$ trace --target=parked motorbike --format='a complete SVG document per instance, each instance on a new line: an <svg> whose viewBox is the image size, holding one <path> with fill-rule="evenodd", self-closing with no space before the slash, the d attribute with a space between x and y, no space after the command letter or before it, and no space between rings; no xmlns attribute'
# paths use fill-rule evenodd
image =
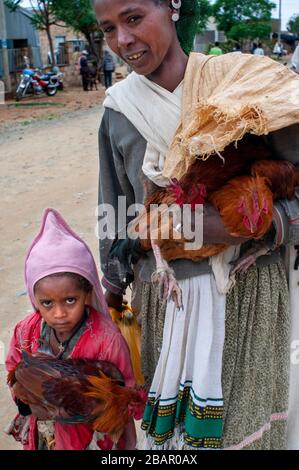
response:
<svg viewBox="0 0 299 470"><path fill-rule="evenodd" d="M57 89L61 91L64 89L64 85L63 80L64 74L61 72L60 72L58 67L54 67L50 72L43 73L40 78L43 80L47 81L51 81L49 80L53 81L51 82L57 85Z"/></svg>
<svg viewBox="0 0 299 470"><path fill-rule="evenodd" d="M56 95L59 85L60 87L58 75L51 75L46 74L42 75L36 70L24 69L22 73L18 87L16 93L16 100L18 101L26 96L30 94L39 95L45 92L48 96L52 96Z"/></svg>

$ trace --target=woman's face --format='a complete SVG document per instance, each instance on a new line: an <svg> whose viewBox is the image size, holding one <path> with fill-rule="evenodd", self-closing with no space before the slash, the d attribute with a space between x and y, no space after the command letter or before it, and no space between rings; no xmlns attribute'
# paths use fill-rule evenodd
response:
<svg viewBox="0 0 299 470"><path fill-rule="evenodd" d="M98 20L105 36L106 41L109 47L131 67L136 73L147 76L151 74L157 70L167 56L176 38L176 32L174 24L171 18L173 13L168 2L155 3L154 0L95 0L95 9Z"/></svg>

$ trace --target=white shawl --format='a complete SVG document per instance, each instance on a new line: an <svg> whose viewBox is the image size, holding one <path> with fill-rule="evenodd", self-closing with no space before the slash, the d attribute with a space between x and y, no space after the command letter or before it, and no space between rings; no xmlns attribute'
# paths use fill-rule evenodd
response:
<svg viewBox="0 0 299 470"><path fill-rule="evenodd" d="M173 139L175 133L180 121L181 113L181 105L183 82L172 93L156 84L145 77L132 72L126 79L116 84L106 91L106 98L104 102L104 107L112 109L125 115L147 142L147 146L142 169L145 175L157 185L163 187L167 186L169 179L162 176L162 172L167 151Z"/></svg>

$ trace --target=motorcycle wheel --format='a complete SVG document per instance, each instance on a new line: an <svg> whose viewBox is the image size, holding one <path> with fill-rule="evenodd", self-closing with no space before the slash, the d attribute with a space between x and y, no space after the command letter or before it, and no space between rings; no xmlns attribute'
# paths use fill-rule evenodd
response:
<svg viewBox="0 0 299 470"><path fill-rule="evenodd" d="M25 97L27 89L27 87L23 88L18 87L17 91L16 92L16 101L20 101L21 99Z"/></svg>
<svg viewBox="0 0 299 470"><path fill-rule="evenodd" d="M50 96L55 96L57 92L57 87L53 87L49 88L49 86L46 90L47 95Z"/></svg>
<svg viewBox="0 0 299 470"><path fill-rule="evenodd" d="M15 98L17 102L21 100L23 96L23 90L21 89L17 89L16 93L16 97Z"/></svg>
<svg viewBox="0 0 299 470"><path fill-rule="evenodd" d="M16 92L16 101L19 101L26 96L28 90L32 91L31 90L31 84L29 83L28 82L24 88L23 89L20 85L17 89Z"/></svg>

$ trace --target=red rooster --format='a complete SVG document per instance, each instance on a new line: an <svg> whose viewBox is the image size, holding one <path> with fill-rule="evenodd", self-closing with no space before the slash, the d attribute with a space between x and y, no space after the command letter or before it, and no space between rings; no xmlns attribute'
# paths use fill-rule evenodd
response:
<svg viewBox="0 0 299 470"><path fill-rule="evenodd" d="M70 359L62 360L43 354L32 355L25 351L21 351L23 359L15 369L8 374L8 384L13 390L15 397L30 407L32 414L42 420L55 420L63 423L72 424L84 423L90 425L92 429L111 436L113 442L118 442L130 418L141 419L146 401L146 394L144 390L125 387L121 374L113 364L105 361L92 361L84 359Z"/></svg>
<svg viewBox="0 0 299 470"><path fill-rule="evenodd" d="M166 261L182 258L197 261L220 253L226 249L227 245L205 245L196 250L186 250L184 235L173 237L174 231L169 233L169 225L164 229L162 216L157 207L153 209L153 205L160 206L164 204L166 208L174 204L191 204L192 209L197 204L211 203L219 212L224 225L232 236L258 240L264 236L269 229L272 221L273 203L276 199L290 198L294 197L295 187L299 185L299 173L291 163L285 161L271 160L272 155L269 148L262 139L246 135L237 147L233 144L227 147L222 155L222 160L215 154L205 161L198 159L190 166L187 172L179 182L173 179L168 187L160 189L148 181L147 186L146 212L134 220L134 231L138 225L140 237L139 244L145 252L152 249L156 259L157 269L153 276L152 280L160 285L160 290L164 299L172 297L178 308L182 306L180 289L175 279L174 274ZM112 249L112 256L117 256L122 264L126 262L122 253L124 244L117 242ZM153 232L151 224L157 218L159 229ZM164 230L168 230L169 236L165 236ZM128 234L130 238L130 228Z"/></svg>

